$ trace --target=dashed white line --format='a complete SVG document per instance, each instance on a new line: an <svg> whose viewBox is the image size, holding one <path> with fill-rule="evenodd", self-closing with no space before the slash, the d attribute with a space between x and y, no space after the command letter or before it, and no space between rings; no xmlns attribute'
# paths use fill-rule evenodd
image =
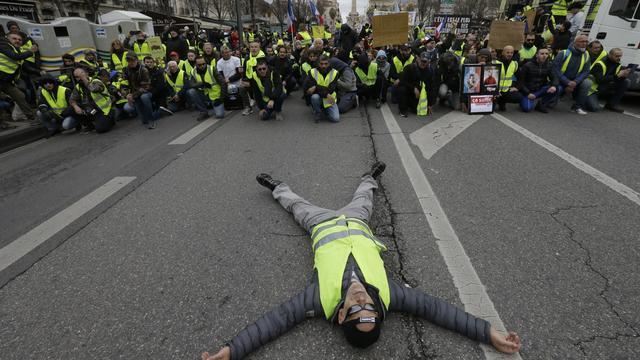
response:
<svg viewBox="0 0 640 360"><path fill-rule="evenodd" d="M632 189L606 174L598 170L586 163L536 135L500 114L492 114L494 118L551 152L583 172L587 174L616 192L630 200L640 206L640 193Z"/></svg>
<svg viewBox="0 0 640 360"><path fill-rule="evenodd" d="M472 264L439 202L439 201L412 150L405 136L386 103L381 109L385 123L421 206L424 214L430 226L441 254L453 279L454 284L466 311L490 322L495 329L501 332L506 332L505 327ZM489 346L481 345L486 359L492 360L499 359L521 359L520 354L508 355L502 354Z"/></svg>
<svg viewBox="0 0 640 360"><path fill-rule="evenodd" d="M168 145L182 145L186 144L192 140L207 129L218 122L220 119L209 119L202 122L189 130L180 136L169 143Z"/></svg>

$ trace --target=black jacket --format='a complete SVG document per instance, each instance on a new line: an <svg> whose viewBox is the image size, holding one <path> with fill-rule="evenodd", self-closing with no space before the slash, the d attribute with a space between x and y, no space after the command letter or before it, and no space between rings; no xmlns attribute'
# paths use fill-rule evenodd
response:
<svg viewBox="0 0 640 360"><path fill-rule="evenodd" d="M0 53L1 53L10 58L17 61L26 59L34 55L33 52L29 51L21 52L19 48L17 49L17 53L13 51L13 48L9 41L3 38L0 41ZM0 71L0 82L10 82L14 80L17 76L19 72L20 67L18 65L18 68L14 74L8 74L4 72Z"/></svg>
<svg viewBox="0 0 640 360"><path fill-rule="evenodd" d="M169 38L166 42L166 58L168 59L170 53L176 51L179 55L179 59L183 60L187 58L187 53L189 49L186 40L185 40L179 36L174 37L176 38Z"/></svg>
<svg viewBox="0 0 640 360"><path fill-rule="evenodd" d="M291 77L293 75L292 62L288 57L282 59L278 56L275 56L270 59L269 64L272 68L274 70L278 73L283 81L288 81Z"/></svg>
<svg viewBox="0 0 640 360"><path fill-rule="evenodd" d="M438 79L437 70L435 70L435 66L429 66L424 69L420 69L417 63L414 63L404 69L400 81L400 86L405 86L410 92L408 93L412 94L414 89L421 90L421 82L425 82L426 86L427 96L429 104L435 104L437 98L439 82Z"/></svg>
<svg viewBox="0 0 640 360"><path fill-rule="evenodd" d="M350 52L358 41L356 33L346 24L342 24L341 28L340 39L340 46L346 53Z"/></svg>
<svg viewBox="0 0 640 360"><path fill-rule="evenodd" d="M134 99L139 97L142 93L147 92L150 84L150 80L149 73L147 69L144 65L138 64L136 68L125 67L123 70L123 79L128 81L128 85L126 87L129 91L129 93L133 95Z"/></svg>
<svg viewBox="0 0 640 360"><path fill-rule="evenodd" d="M553 66L552 62L548 60L541 64L534 60L526 62L519 70L517 86L521 93L525 95L525 96L538 90L544 86L548 85L553 86L559 86L559 80L553 70Z"/></svg>
<svg viewBox="0 0 640 360"><path fill-rule="evenodd" d="M326 98L330 94L336 91L338 75L336 75L335 79L330 83L328 87L321 86L317 84L317 83L311 74L311 72L313 69L309 71L309 76L307 76L305 81L304 86L305 93L310 88L314 86L316 87L315 94L319 94L322 98ZM317 68L320 73L325 78L329 72L335 70L330 67L323 73Z"/></svg>
<svg viewBox="0 0 640 360"><path fill-rule="evenodd" d="M150 82L151 86L150 90L152 94L153 100L158 100L166 95L166 83L164 75L164 71L160 68L156 66L153 70L147 69L149 73Z"/></svg>
<svg viewBox="0 0 640 360"><path fill-rule="evenodd" d="M439 59L438 66L438 75L441 83L446 84L449 90L455 92L459 91L460 83L460 64L458 58L452 53L446 53Z"/></svg>
<svg viewBox="0 0 640 360"><path fill-rule="evenodd" d="M306 319L325 315L320 300L319 287L317 273L315 273L312 282L301 292L269 312L237 334L228 344L231 350L231 359L241 359L251 352L282 335ZM407 287L389 278L390 298L389 311L408 313L421 317L437 325L457 332L469 338L490 345L490 323L474 316L438 298L428 295L420 290ZM360 279L364 278L355 260L350 256L343 274L342 287L344 295L350 283L352 271L355 271ZM365 283L366 290L373 290L377 292L375 288ZM381 300L378 296L374 301L379 305ZM337 316L333 316L332 322L337 324Z"/></svg>
<svg viewBox="0 0 640 360"><path fill-rule="evenodd" d="M616 69L620 64L611 61L607 55L601 60L606 66L606 72L603 72L603 67L599 65L593 66L590 72L594 79L597 84L605 86L615 82L617 78L616 73Z"/></svg>
<svg viewBox="0 0 640 360"><path fill-rule="evenodd" d="M283 91L282 81L280 75L275 71L269 70L265 78L260 78L262 85L264 89L264 94L260 91L255 80L256 75L251 80L251 88L254 89L254 97L260 104L266 105L263 99L263 95L274 101L278 99L282 95Z"/></svg>

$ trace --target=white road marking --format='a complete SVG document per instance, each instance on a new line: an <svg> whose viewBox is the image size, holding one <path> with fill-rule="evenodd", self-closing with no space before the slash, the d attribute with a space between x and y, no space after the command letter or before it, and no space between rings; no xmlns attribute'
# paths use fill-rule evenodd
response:
<svg viewBox="0 0 640 360"><path fill-rule="evenodd" d="M412 143L419 148L426 159L430 159L437 151L445 146L449 142L478 120L484 116L480 115L468 115L464 113L456 111L452 111L433 122L411 133L409 137Z"/></svg>
<svg viewBox="0 0 640 360"><path fill-rule="evenodd" d="M186 132L180 136L169 143L168 145L182 145L186 144L192 140L211 126L217 123L220 119L207 119L202 122Z"/></svg>
<svg viewBox="0 0 640 360"><path fill-rule="evenodd" d="M451 275L455 286L466 311L490 322L495 329L504 333L505 327L465 251L440 204L438 199L411 148L406 138L386 103L381 109L383 117L406 172L411 182L425 216L437 241L436 242ZM490 360L499 359L522 359L519 354L509 355L502 354L489 346L481 345L486 358Z"/></svg>
<svg viewBox="0 0 640 360"><path fill-rule="evenodd" d="M554 145L550 143L510 120L499 114L491 115L496 119L529 139L539 145L553 153L578 169L584 172L605 185L640 206L640 193L639 193L604 173L598 170Z"/></svg>
<svg viewBox="0 0 640 360"><path fill-rule="evenodd" d="M7 245L0 250L0 273L45 242L60 231L85 214L94 208L102 202L133 181L137 177L116 177L114 178L68 207Z"/></svg>
<svg viewBox="0 0 640 360"><path fill-rule="evenodd" d="M640 115L638 114L633 113L626 111L624 111L623 114L634 117L640 119Z"/></svg>

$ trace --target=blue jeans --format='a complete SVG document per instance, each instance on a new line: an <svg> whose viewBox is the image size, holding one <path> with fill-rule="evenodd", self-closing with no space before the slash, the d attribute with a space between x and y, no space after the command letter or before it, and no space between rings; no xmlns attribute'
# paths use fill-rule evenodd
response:
<svg viewBox="0 0 640 360"><path fill-rule="evenodd" d="M311 104L315 115L319 116L323 114L332 122L339 122L340 116L338 107L336 103L332 104L330 107L324 108L323 104L322 99L319 94L313 94L311 97Z"/></svg>
<svg viewBox="0 0 640 360"><path fill-rule="evenodd" d="M572 94L574 101L574 107L585 109L587 104L588 93L591 87L592 83L590 79L584 79L581 83L577 85ZM566 86L562 84L558 86L558 96L561 97L564 93Z"/></svg>
<svg viewBox="0 0 640 360"><path fill-rule="evenodd" d="M45 112L37 111L36 115L48 131L56 131L61 127L66 130L76 126L75 125L71 127L64 127L65 123L78 122L71 116L65 116L60 123L57 118L53 116L49 112ZM64 112L63 115L64 117Z"/></svg>
<svg viewBox="0 0 640 360"><path fill-rule="evenodd" d="M543 86L543 87L532 93L537 97L533 102L539 101L538 105L542 107L548 107L555 102L558 92L552 93L546 93L550 86ZM520 108L525 112L529 112L534 109L535 105L527 106L522 106L528 103L524 99L528 100L527 96L523 95L523 99L520 103Z"/></svg>
<svg viewBox="0 0 640 360"><path fill-rule="evenodd" d="M614 82L606 85L600 85L598 91L588 97L587 104L587 110L595 112L601 110L599 102L600 99L605 100L608 105L612 107L617 107L629 86L630 86L630 79L616 79Z"/></svg>
<svg viewBox="0 0 640 360"><path fill-rule="evenodd" d="M339 112L342 114L347 112L352 109L356 107L357 103L357 92L353 91L355 92L348 92L343 94L339 97L338 106Z"/></svg>
<svg viewBox="0 0 640 360"><path fill-rule="evenodd" d="M192 88L187 91L187 96L189 100L196 108L199 112L204 113L208 113L208 115L215 115L216 118L224 118L224 107L223 103L221 99L217 99L213 101L207 96L202 92L197 89ZM213 108L212 112L208 111L207 106L211 105Z"/></svg>
<svg viewBox="0 0 640 360"><path fill-rule="evenodd" d="M135 107L137 114L142 116L142 123L147 124L151 121L157 120L159 117L159 112L153 110L152 93L147 92L140 95L135 101Z"/></svg>

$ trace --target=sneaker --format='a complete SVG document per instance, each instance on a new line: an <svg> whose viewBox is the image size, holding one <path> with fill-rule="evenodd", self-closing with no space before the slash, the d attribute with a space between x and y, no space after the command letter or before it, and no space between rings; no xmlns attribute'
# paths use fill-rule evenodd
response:
<svg viewBox="0 0 640 360"><path fill-rule="evenodd" d="M379 109L381 106L381 102L382 101L378 100L376 102L375 108L376 106L376 109Z"/></svg>
<svg viewBox="0 0 640 360"><path fill-rule="evenodd" d="M202 121L208 118L209 118L209 117L208 113L204 112L202 113L200 113L197 118L197 121Z"/></svg>
<svg viewBox="0 0 640 360"><path fill-rule="evenodd" d="M246 107L242 113L242 116L246 116L252 114L253 112L253 108L251 107Z"/></svg>
<svg viewBox="0 0 640 360"><path fill-rule="evenodd" d="M408 116L406 112L400 112L400 116L404 118L407 118Z"/></svg>
<svg viewBox="0 0 640 360"><path fill-rule="evenodd" d="M256 178L257 182L261 185L273 191L278 185L282 183L282 182L278 180L274 180L269 174L261 173Z"/></svg>
<svg viewBox="0 0 640 360"><path fill-rule="evenodd" d="M256 103L254 99L250 99L250 107L254 107Z"/></svg>
<svg viewBox="0 0 640 360"><path fill-rule="evenodd" d="M574 111L579 115L587 115L588 113L586 111L579 107L576 107Z"/></svg>
<svg viewBox="0 0 640 360"><path fill-rule="evenodd" d="M155 129L157 126L157 120L153 120L151 121L150 121L148 125L148 129Z"/></svg>
<svg viewBox="0 0 640 360"><path fill-rule="evenodd" d="M369 175L376 179L383 173L386 168L386 164L382 161L378 161L374 163L369 171L363 174L363 176Z"/></svg>
<svg viewBox="0 0 640 360"><path fill-rule="evenodd" d="M282 121L284 120L283 116L281 112L276 112L275 117L276 121Z"/></svg>
<svg viewBox="0 0 640 360"><path fill-rule="evenodd" d="M169 115L173 115L174 113L174 112L167 108L163 106L159 106L159 110L164 112L165 113Z"/></svg>
<svg viewBox="0 0 640 360"><path fill-rule="evenodd" d="M613 112L619 113L623 113L624 111L623 109L606 104L603 108Z"/></svg>

